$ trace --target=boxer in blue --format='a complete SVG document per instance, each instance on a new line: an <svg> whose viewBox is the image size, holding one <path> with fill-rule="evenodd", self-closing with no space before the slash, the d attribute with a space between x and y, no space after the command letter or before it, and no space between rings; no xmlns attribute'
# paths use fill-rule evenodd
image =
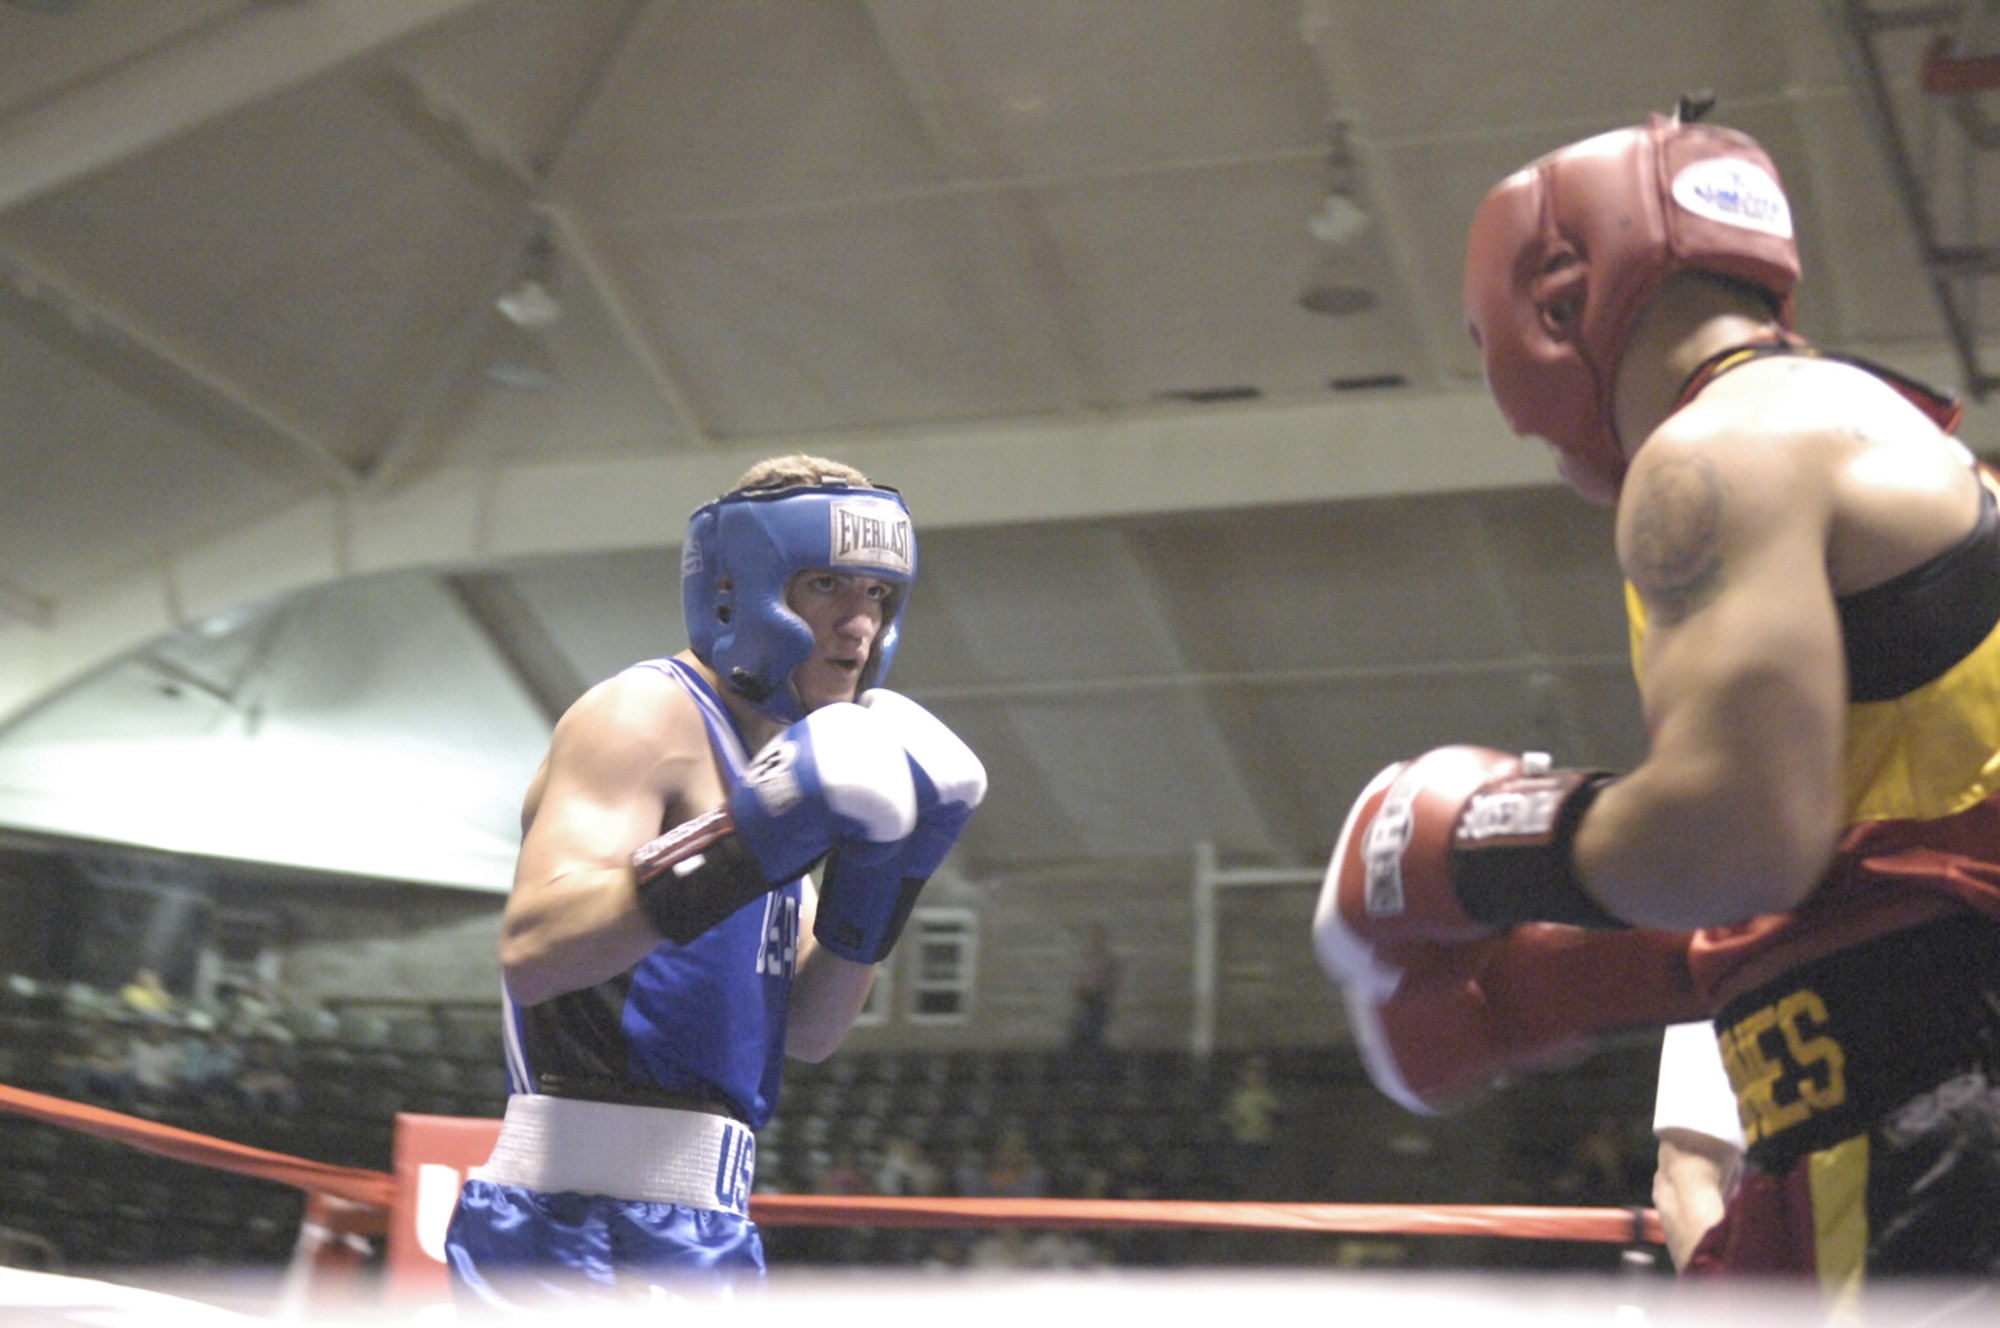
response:
<svg viewBox="0 0 2000 1328"><path fill-rule="evenodd" d="M840 464L798 455L759 463L727 494L694 513L682 552L682 586L690 649L636 665L595 686L563 716L525 800L523 844L501 932L510 1097L495 1152L465 1183L446 1243L458 1303L472 1310L542 1308L761 1282L765 1255L749 1210L756 1132L775 1111L784 1057L823 1060L846 1035L923 884L949 850L985 791L985 770L967 746L914 702L883 689L917 562L911 522L902 497Z"/></svg>

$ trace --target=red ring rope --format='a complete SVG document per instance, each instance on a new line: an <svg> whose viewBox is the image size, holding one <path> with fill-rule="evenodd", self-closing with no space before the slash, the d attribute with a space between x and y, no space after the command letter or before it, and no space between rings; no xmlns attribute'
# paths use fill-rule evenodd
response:
<svg viewBox="0 0 2000 1328"><path fill-rule="evenodd" d="M761 1224L902 1227L1183 1228L1430 1235L1473 1235L1622 1243L1664 1243L1657 1215L1652 1209L1470 1205L1359 1204L1195 1201L760 1195L752 1196L751 1215Z"/></svg>
<svg viewBox="0 0 2000 1328"><path fill-rule="evenodd" d="M777 1195L753 1195L751 1216L762 1225L913 1227L1182 1228L1505 1237L1615 1243L1664 1243L1657 1215L1652 1209L1576 1208L1506 1205L1444 1205ZM395 1178L389 1173L321 1163L225 1141L113 1111L0 1085L0 1109L180 1160L281 1183L387 1213L395 1198Z"/></svg>
<svg viewBox="0 0 2000 1328"><path fill-rule="evenodd" d="M277 1182L351 1202L388 1210L395 1196L395 1179L389 1173L317 1162L222 1140L137 1117L0 1084L0 1109L90 1135L131 1145L165 1157Z"/></svg>

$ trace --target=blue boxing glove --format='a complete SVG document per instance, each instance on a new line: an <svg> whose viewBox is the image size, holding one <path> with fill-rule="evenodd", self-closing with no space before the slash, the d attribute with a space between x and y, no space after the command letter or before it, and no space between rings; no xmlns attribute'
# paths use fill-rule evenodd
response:
<svg viewBox="0 0 2000 1328"><path fill-rule="evenodd" d="M834 954L859 963L876 963L886 956L898 938L922 888L952 848L987 790L986 771L974 752L945 725L912 700L883 688L866 692L859 701L904 747L916 794L916 824L909 835L893 847L843 836L829 859L821 882L814 926L814 939Z"/></svg>
<svg viewBox="0 0 2000 1328"><path fill-rule="evenodd" d="M685 822L636 850L632 860L640 904L662 936L682 944L693 939L761 895L806 873L841 841L885 852L905 841L916 826L916 788L902 742L879 717L853 703L836 703L813 711L768 743L721 807Z"/></svg>
<svg viewBox="0 0 2000 1328"><path fill-rule="evenodd" d="M841 838L886 844L905 838L913 829L917 811L915 787L905 760L899 765L902 743L894 729L860 706L846 702L819 707L759 751L741 784L729 794L728 807L737 831L769 879L776 883L792 880L812 868Z"/></svg>

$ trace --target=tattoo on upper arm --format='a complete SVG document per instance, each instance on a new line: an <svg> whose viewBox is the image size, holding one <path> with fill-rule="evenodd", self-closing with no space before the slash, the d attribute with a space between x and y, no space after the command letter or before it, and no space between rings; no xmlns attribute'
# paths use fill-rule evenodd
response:
<svg viewBox="0 0 2000 1328"><path fill-rule="evenodd" d="M1631 513L1625 555L1625 571L1661 625L1684 619L1712 600L1723 586L1721 559L1715 545L1724 499L1724 483L1710 460L1696 457L1662 463L1648 475L1638 507Z"/></svg>

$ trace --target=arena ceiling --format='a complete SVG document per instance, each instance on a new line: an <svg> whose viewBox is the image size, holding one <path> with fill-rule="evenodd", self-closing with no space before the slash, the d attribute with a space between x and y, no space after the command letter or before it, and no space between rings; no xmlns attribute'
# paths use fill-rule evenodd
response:
<svg viewBox="0 0 2000 1328"><path fill-rule="evenodd" d="M1228 863L1316 867L1351 796L1382 762L1449 740L1550 748L1563 760L1629 764L1641 748L1604 513L1562 491L1541 449L1509 437L1483 392L1458 307L1463 230L1482 191L1528 157L1702 91L1774 152L1802 226L1805 331L1984 396L1977 287L1987 269L1990 6L1787 0L754 0L3 0L0 31L0 825L480 888L504 887L519 796L558 710L594 678L680 644L674 549L686 514L762 454L803 449L845 458L904 490L920 522L923 567L894 681L963 732L989 763L993 790L956 863L966 877L1187 860L1206 842ZM1967 434L1984 451L1996 435L1980 403Z"/></svg>

